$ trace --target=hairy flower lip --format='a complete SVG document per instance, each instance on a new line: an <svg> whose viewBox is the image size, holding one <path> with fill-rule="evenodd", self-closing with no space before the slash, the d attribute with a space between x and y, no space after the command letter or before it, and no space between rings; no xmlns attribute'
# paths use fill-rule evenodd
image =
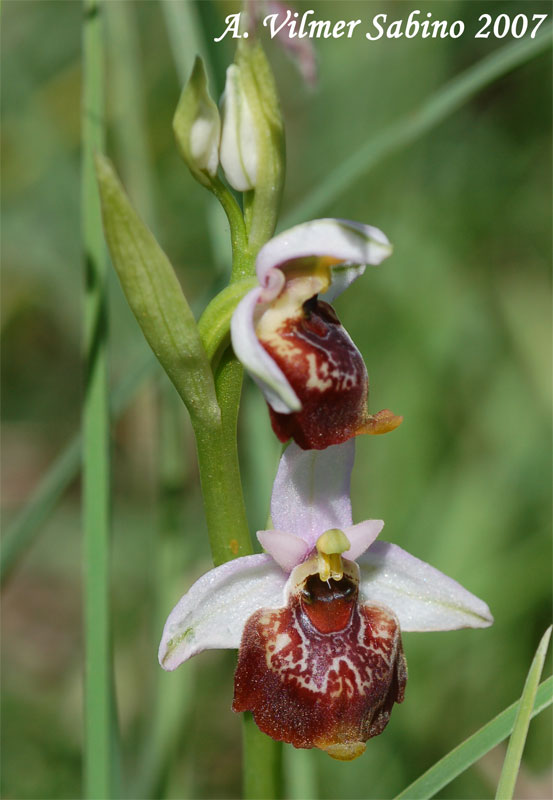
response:
<svg viewBox="0 0 553 800"><path fill-rule="evenodd" d="M393 704L403 700L407 675L398 620L392 611L381 606L361 605L358 600L357 591L359 570L353 562L344 563L344 579L326 584L313 571L316 560L310 559L292 572L286 604L278 609L260 609L247 620L241 642L235 680L233 711L251 711L258 726L268 735L302 748L319 747L335 758L349 760L363 753L365 741L381 732L388 723ZM309 603L303 600L309 585ZM353 593L350 600L345 599L350 589Z"/></svg>

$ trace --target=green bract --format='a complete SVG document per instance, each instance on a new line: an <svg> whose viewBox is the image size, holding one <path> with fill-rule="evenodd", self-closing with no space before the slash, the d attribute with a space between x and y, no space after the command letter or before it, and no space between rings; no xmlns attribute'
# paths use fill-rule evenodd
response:
<svg viewBox="0 0 553 800"><path fill-rule="evenodd" d="M151 348L177 389L187 407L192 419L208 424L218 420L220 413L210 364L201 341L196 323L170 262L153 235L132 207L108 159L100 155L96 155L96 169L100 191L104 229L112 260L128 302Z"/></svg>

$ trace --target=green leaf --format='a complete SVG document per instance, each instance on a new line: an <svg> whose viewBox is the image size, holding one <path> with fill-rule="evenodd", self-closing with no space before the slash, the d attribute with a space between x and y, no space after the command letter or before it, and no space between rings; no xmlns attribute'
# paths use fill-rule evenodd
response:
<svg viewBox="0 0 553 800"><path fill-rule="evenodd" d="M550 626L545 632L541 640L529 670L519 705L513 731L507 751L496 794L496 800L512 800L523 751L526 740L539 681L543 668L553 626Z"/></svg>
<svg viewBox="0 0 553 800"><path fill-rule="evenodd" d="M96 155L96 170L100 191L104 229L113 263L130 306L150 346L184 401L193 420L209 424L218 421L220 416L210 364L202 344L196 323L171 264L154 237L132 207L108 159L101 155Z"/></svg>
<svg viewBox="0 0 553 800"><path fill-rule="evenodd" d="M518 700L498 715L440 760L399 794L394 800L428 800L503 740L512 733L519 704ZM553 703L553 675L543 682L538 688L531 716L535 716Z"/></svg>

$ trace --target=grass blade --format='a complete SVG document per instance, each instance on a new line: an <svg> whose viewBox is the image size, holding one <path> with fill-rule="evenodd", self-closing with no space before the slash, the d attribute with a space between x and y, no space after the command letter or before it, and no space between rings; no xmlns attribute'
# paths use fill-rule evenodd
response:
<svg viewBox="0 0 553 800"><path fill-rule="evenodd" d="M551 46L551 26L532 39L528 38L509 44L494 52L460 74L435 93L416 111L394 123L366 143L327 175L282 221L279 227L284 229L298 222L315 217L322 212L329 203L333 201L387 156L416 140L441 122L489 84L542 52Z"/></svg>
<svg viewBox="0 0 553 800"><path fill-rule="evenodd" d="M40 527L55 507L60 498L79 470L81 455L81 435L76 435L55 460L39 483L32 496L21 512L7 530L3 541L0 564L0 581L3 583L26 550L32 543Z"/></svg>
<svg viewBox="0 0 553 800"><path fill-rule="evenodd" d="M79 433L75 435L56 458L48 469L22 510L5 530L0 562L0 582L4 583L28 548L32 544L40 529L54 509L68 487L78 474L81 464L82 437ZM145 357L138 359L127 375L120 382L112 394L111 415L112 419L116 419L129 407L141 385L157 366L154 355L148 352Z"/></svg>
<svg viewBox="0 0 553 800"><path fill-rule="evenodd" d="M539 681L543 668L553 626L550 626L545 632L540 642L528 673L518 709L513 731L508 747L496 794L496 800L512 800L523 751L526 740Z"/></svg>
<svg viewBox="0 0 553 800"><path fill-rule="evenodd" d="M40 529L54 509L66 490L80 472L82 437L77 433L56 458L46 472L24 507L6 529L3 539L0 561L0 583L3 584L26 551L32 544ZM138 358L114 389L111 396L110 410L112 422L117 419L127 410L144 381L160 369L157 361L151 351L147 350L144 355ZM194 305L196 311L204 306L208 298L215 291L211 287Z"/></svg>
<svg viewBox="0 0 553 800"><path fill-rule="evenodd" d="M85 606L85 680L84 691L85 713L85 795L89 798L110 798L114 796L115 759L113 743L115 739L110 642L109 569L110 525L109 418L108 400L106 279L107 259L103 240L100 206L94 171L94 151L102 149L104 141L103 50L102 7L100 0L84 0L82 133L83 137L82 204L82 227L86 274L84 324L86 376L83 416L83 499Z"/></svg>
<svg viewBox="0 0 553 800"><path fill-rule="evenodd" d="M182 590L183 573L187 574L187 565L194 559L194 537L182 535L186 530L185 497L194 481L194 471L186 461L184 454L190 451L192 431L188 425L185 429L180 399L168 381L164 381L158 392L160 415L158 456L159 466L159 519L156 532L155 559L152 566L155 570L154 596L155 624L155 646L169 609ZM194 662L190 662L178 675L168 674L155 665L155 686L150 710L144 721L144 730L138 758L128 796L135 799L158 797L165 773L175 755L182 731L189 729L195 691Z"/></svg>
<svg viewBox="0 0 553 800"><path fill-rule="evenodd" d="M164 17L169 43L175 66L181 85L185 84L191 73L196 54L200 55L206 67L209 84L212 88L216 86L211 67L209 55L205 46L205 42L198 13L193 2L180 2L176 0L161 0L161 7Z"/></svg>
<svg viewBox="0 0 553 800"><path fill-rule="evenodd" d="M156 209L154 203L154 186L148 140L142 67L139 32L136 17L136 4L132 2L111 2L106 5L108 51L110 55L110 94L112 98L114 143L123 179L140 215L154 232L158 230Z"/></svg>
<svg viewBox="0 0 553 800"><path fill-rule="evenodd" d="M510 735L514 727L516 715L520 705L518 700L494 718L435 764L421 776L396 796L395 800L428 800L498 744ZM539 685L531 714L532 718L553 703L553 675Z"/></svg>

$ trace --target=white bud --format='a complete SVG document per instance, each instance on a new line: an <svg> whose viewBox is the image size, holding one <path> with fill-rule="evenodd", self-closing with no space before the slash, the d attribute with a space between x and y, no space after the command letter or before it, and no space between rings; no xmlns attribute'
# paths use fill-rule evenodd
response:
<svg viewBox="0 0 553 800"><path fill-rule="evenodd" d="M242 192L253 189L256 183L258 164L258 155L257 134L255 121L242 80L239 65L234 64L227 68L225 89L221 99L222 127L220 150L221 165L228 181L233 188Z"/></svg>
<svg viewBox="0 0 553 800"><path fill-rule="evenodd" d="M201 58L197 57L190 79L184 88L173 121L174 132L182 155L195 178L205 185L209 185L209 177L216 177L219 160L219 144L221 125L218 108L209 94L204 66Z"/></svg>

